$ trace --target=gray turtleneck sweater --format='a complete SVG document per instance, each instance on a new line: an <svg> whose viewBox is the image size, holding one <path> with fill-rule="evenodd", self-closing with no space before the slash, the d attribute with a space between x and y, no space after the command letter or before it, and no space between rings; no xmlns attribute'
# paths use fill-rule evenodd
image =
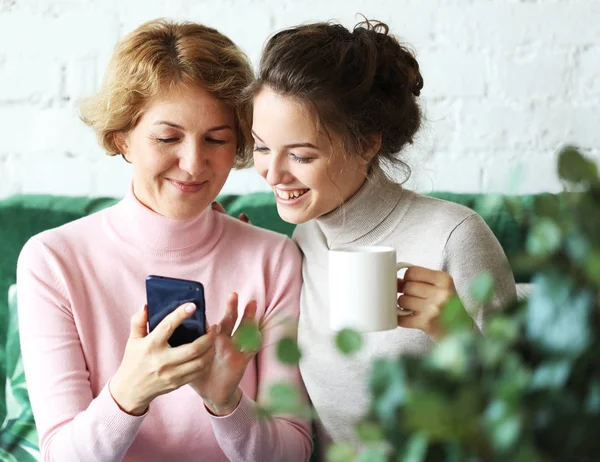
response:
<svg viewBox="0 0 600 462"><path fill-rule="evenodd" d="M416 194L386 180L380 170L375 170L358 192L341 207L317 219L298 226L293 237L304 254L303 267L304 283L301 296L301 311L299 327L299 343L303 353L300 368L306 387L320 420L318 427L323 446L331 439L358 443L352 427L367 412L370 399L368 389L368 375L373 358L403 355L422 355L432 347L433 341L421 330L400 328L390 331L363 334L363 346L359 353L347 358L337 351L334 341L335 333L328 329L328 248L344 246L384 245L396 248L398 260L449 273L453 278L459 297L479 327L483 329L486 312L501 307L515 297L515 282L503 249L483 219L472 210L457 204ZM486 307L477 303L470 294L470 284L475 276L484 271L490 272L495 282L495 295Z"/></svg>

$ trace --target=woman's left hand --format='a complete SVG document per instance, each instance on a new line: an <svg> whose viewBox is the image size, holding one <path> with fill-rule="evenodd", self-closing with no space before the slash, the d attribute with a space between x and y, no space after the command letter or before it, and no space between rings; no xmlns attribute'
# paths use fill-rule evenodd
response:
<svg viewBox="0 0 600 462"><path fill-rule="evenodd" d="M445 305L456 293L453 279L448 273L432 270L423 267L413 266L408 268L403 277L398 279L398 292L403 293L398 299L398 304L402 309L412 311L413 315L398 316L398 326L408 328L415 328L423 331L435 341L440 340L445 334L444 330L440 323L440 317Z"/></svg>
<svg viewBox="0 0 600 462"><path fill-rule="evenodd" d="M215 202L212 203L212 210L217 211L215 212L221 213L227 215L227 213L223 206L219 203L215 201ZM249 219L247 215L245 213L241 213L238 217L240 221L250 224L252 224Z"/></svg>
<svg viewBox="0 0 600 462"><path fill-rule="evenodd" d="M248 364L258 351L240 351L231 334L238 318L238 296L235 292L228 297L226 310L220 323L220 330L214 344L215 352L213 362L209 371L198 379L189 384L202 398L206 406L214 415L221 416L227 415L234 411L240 401L242 394L239 384L244 375ZM256 301L250 301L246 306L240 323L256 323Z"/></svg>

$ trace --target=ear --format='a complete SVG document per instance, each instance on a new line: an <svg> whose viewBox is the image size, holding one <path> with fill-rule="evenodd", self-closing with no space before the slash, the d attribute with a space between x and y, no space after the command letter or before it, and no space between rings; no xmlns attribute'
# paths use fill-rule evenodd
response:
<svg viewBox="0 0 600 462"><path fill-rule="evenodd" d="M125 157L127 155L128 149L127 137L125 133L121 131L120 131L113 133L113 138L115 145L118 149L119 153Z"/></svg>
<svg viewBox="0 0 600 462"><path fill-rule="evenodd" d="M382 141L382 132L377 132L379 133L372 134L366 137L367 141L367 145L364 151L361 156L366 164L369 164L379 151L381 147Z"/></svg>

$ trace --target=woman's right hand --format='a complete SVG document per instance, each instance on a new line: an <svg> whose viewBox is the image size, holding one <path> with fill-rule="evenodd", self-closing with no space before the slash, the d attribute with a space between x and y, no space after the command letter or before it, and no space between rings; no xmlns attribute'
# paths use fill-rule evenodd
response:
<svg viewBox="0 0 600 462"><path fill-rule="evenodd" d="M122 362L109 384L109 389L113 398L122 410L132 415L141 415L145 413L151 401L159 395L165 394L202 377L211 367L214 356L214 344L220 325L211 326L205 334L193 342L173 348L168 344L168 340L176 328L196 310L194 303L188 303L179 307L163 319L151 333L147 333L147 306L131 318L130 334Z"/></svg>
<svg viewBox="0 0 600 462"><path fill-rule="evenodd" d="M227 214L227 213L223 206L219 203L215 201L215 202L212 203L212 210L214 210L219 213ZM245 213L241 213L238 218L239 218L239 220L246 223L251 224L251 223L248 217Z"/></svg>

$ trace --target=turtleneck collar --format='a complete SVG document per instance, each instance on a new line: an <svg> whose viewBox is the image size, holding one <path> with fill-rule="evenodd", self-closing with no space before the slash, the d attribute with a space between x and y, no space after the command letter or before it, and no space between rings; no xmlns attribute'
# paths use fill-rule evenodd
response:
<svg viewBox="0 0 600 462"><path fill-rule="evenodd" d="M399 185L390 181L381 169L375 166L359 190L354 195L339 207L331 212L318 218L317 222L325 237L329 248L350 244L369 234L373 234L374 239L386 232L387 227L382 225L386 219L398 204L403 195L409 193ZM378 232L373 233L379 227Z"/></svg>
<svg viewBox="0 0 600 462"><path fill-rule="evenodd" d="M222 221L217 219L214 212L210 209L203 210L198 216L188 220L177 220L160 215L147 207L138 200L133 191L133 182L126 196L115 206L113 215L109 219L109 224L115 233L128 244L148 254L164 258L177 258L193 253L208 251L217 241L221 233L222 227Z"/></svg>

